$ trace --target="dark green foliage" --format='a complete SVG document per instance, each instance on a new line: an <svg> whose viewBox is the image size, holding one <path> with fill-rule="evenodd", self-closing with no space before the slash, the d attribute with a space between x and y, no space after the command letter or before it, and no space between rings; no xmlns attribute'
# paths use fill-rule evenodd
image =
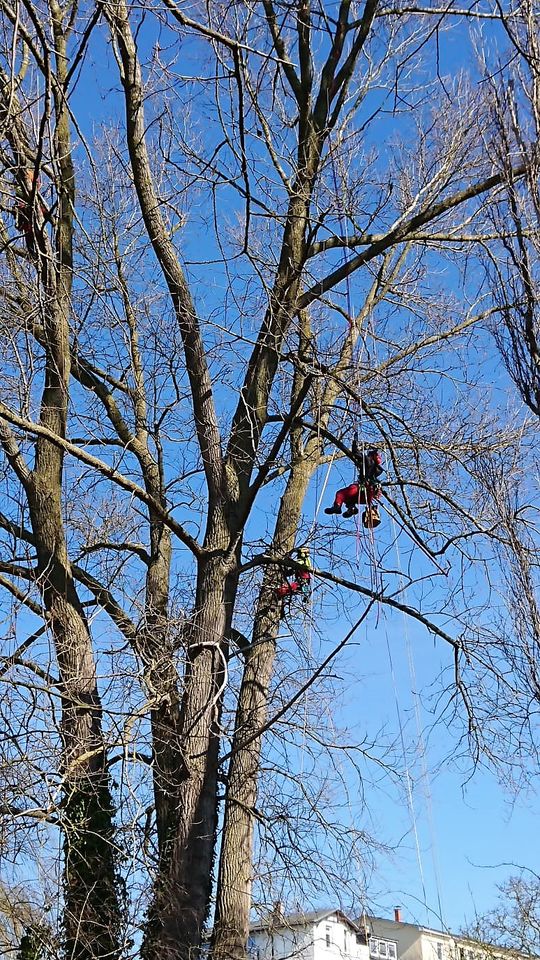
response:
<svg viewBox="0 0 540 960"><path fill-rule="evenodd" d="M30 924L25 929L24 933L21 938L16 956L16 960L44 960L48 953L47 945L50 939L50 931L44 925L38 924Z"/></svg>
<svg viewBox="0 0 540 960"><path fill-rule="evenodd" d="M118 867L118 850L114 843L114 821L115 809L106 774L102 773L80 782L71 791L64 804L65 901L64 922L65 936L64 951L69 960L96 960L101 957L116 960L121 956L123 926L122 905L125 901L124 883Z"/></svg>

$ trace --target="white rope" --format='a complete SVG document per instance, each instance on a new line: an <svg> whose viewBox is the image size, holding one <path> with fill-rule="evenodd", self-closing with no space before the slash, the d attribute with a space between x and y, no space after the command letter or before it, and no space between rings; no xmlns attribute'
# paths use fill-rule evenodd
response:
<svg viewBox="0 0 540 960"><path fill-rule="evenodd" d="M420 761L420 778L426 802L427 813L432 863L439 915L439 919L444 927L444 918L442 904L440 874L433 815L432 796L429 773L426 761L426 748L421 723L420 708L414 657L405 612L402 612L403 626L411 691L415 717L416 731L418 742L418 750ZM406 590L406 586L402 571L402 565L395 519L392 514L393 531L400 592L404 597ZM422 885L426 909L429 909L426 900L426 893L423 880ZM423 869L421 873L423 877Z"/></svg>
<svg viewBox="0 0 540 960"><path fill-rule="evenodd" d="M422 889L424 904L427 905L427 898L422 856L417 825L417 820L413 795L412 785L406 753L405 742L397 689L390 644L388 638L388 631L385 630L386 642L393 688L394 696L403 760L405 771L405 777L407 800L413 832L417 859Z"/></svg>
<svg viewBox="0 0 540 960"><path fill-rule="evenodd" d="M426 749L421 722L418 689L413 651L408 628L407 619L403 611L403 625L411 690L419 749L421 778L426 803L432 862L439 914L439 919L444 927L444 919L442 905L440 874L434 824L431 785L426 759ZM403 596L406 590L403 577L399 545L396 537L395 547L399 577L400 590Z"/></svg>

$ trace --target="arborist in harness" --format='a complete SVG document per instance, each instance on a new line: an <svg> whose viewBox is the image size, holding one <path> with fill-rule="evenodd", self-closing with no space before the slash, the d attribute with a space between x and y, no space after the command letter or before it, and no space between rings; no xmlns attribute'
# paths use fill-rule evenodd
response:
<svg viewBox="0 0 540 960"><path fill-rule="evenodd" d="M284 581L276 590L276 596L282 600L282 607L281 616L285 614L286 603L288 607L293 596L300 595L304 603L308 602L310 595L311 574L312 566L308 548L303 547L296 549L297 567L285 566L283 570ZM299 565L302 569L297 569Z"/></svg>
<svg viewBox="0 0 540 960"><path fill-rule="evenodd" d="M358 468L358 480L348 486L337 491L333 505L325 509L325 514L341 514L343 504L346 508L342 516L347 518L358 514L358 504L365 504L366 508L362 515L362 524L369 529L373 529L381 523L378 506L374 501L381 498L381 487L378 479L384 471L382 465L382 456L378 448L369 448L365 454L359 450L357 437L355 433L352 448L352 456Z"/></svg>

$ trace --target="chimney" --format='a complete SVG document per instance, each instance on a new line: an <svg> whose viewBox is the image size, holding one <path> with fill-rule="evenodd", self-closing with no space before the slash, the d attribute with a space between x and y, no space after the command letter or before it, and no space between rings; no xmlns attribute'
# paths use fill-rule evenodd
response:
<svg viewBox="0 0 540 960"><path fill-rule="evenodd" d="M401 907L399 906L395 906L394 909L394 921L397 923L401 923L402 921L401 911Z"/></svg>

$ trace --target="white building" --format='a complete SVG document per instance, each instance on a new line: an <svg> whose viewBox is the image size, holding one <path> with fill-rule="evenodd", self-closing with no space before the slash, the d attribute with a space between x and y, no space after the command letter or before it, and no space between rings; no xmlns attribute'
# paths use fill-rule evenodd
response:
<svg viewBox="0 0 540 960"><path fill-rule="evenodd" d="M402 921L400 908L395 908L393 920L381 918L367 917L354 921L339 910L326 910L285 916L278 908L262 922L252 925L250 931L249 952L251 960L344 960L519 960L524 956L517 951L512 951L479 943L464 937Z"/></svg>
<svg viewBox="0 0 540 960"><path fill-rule="evenodd" d="M398 960L512 960L524 957L519 950L513 951L472 940L466 937L402 921L400 908L395 908L393 920L370 917L367 921L370 960L385 960L389 955L386 951L385 943L393 939L397 944Z"/></svg>
<svg viewBox="0 0 540 960"><path fill-rule="evenodd" d="M386 960L387 956L385 944L390 940L396 941L399 960L462 960L455 953L455 938L447 934L425 927L414 924L402 922L400 908L395 908L394 920L371 917L367 919L367 923L369 938L369 955L372 960Z"/></svg>
<svg viewBox="0 0 540 960"><path fill-rule="evenodd" d="M291 957L297 960L369 960L369 952L365 935L359 926L339 910L327 910L284 916L279 910L275 910L265 921L250 927L249 953L252 960L286 960Z"/></svg>

